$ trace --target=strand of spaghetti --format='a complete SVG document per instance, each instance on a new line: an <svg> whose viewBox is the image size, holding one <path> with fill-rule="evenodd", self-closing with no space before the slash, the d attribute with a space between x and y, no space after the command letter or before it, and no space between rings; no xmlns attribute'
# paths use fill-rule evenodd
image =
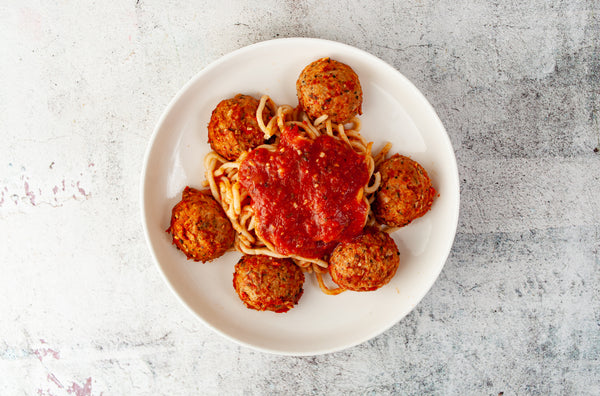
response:
<svg viewBox="0 0 600 396"><path fill-rule="evenodd" d="M287 256L274 252L267 248L253 248L246 245L242 243L239 243L237 247L242 253L249 255L264 255L277 258L288 258Z"/></svg>
<svg viewBox="0 0 600 396"><path fill-rule="evenodd" d="M392 146L393 145L389 142L388 142L377 155L374 156L375 164L376 168L377 167L386 159L387 154L390 150Z"/></svg>
<svg viewBox="0 0 600 396"><path fill-rule="evenodd" d="M375 161L372 156L372 147L373 143L369 142L367 146L367 150L366 157L368 162L369 176L369 182L365 188L365 193L369 198L368 202L369 208L374 199L374 194L379 188L381 180L381 176L380 172L375 172ZM372 179L374 181L370 184Z"/></svg>
<svg viewBox="0 0 600 396"><path fill-rule="evenodd" d="M357 199L358 201L363 200L364 197L366 200L366 196L365 198L364 193L365 189L364 188L360 188L358 193L357 195ZM367 202L368 204L368 201Z"/></svg>
<svg viewBox="0 0 600 396"><path fill-rule="evenodd" d="M311 263L323 268L327 268L329 264L325 261L321 259L312 259L299 256L295 255L289 255L291 256L286 256L295 260L304 261Z"/></svg>
<svg viewBox="0 0 600 396"><path fill-rule="evenodd" d="M328 268L324 267L316 266L318 265L313 265L313 267L312 269L316 272L324 274L329 272Z"/></svg>
<svg viewBox="0 0 600 396"><path fill-rule="evenodd" d="M355 116L350 120L348 124L352 124L352 127L350 128L345 128L348 130L352 130L357 131L357 132L361 130L362 122L359 118Z"/></svg>
<svg viewBox="0 0 600 396"><path fill-rule="evenodd" d="M325 124L326 132L329 136L333 136L333 129L331 123L331 119L330 121L329 119L325 121Z"/></svg>
<svg viewBox="0 0 600 396"><path fill-rule="evenodd" d="M303 122L297 121L288 121L285 126L296 126L307 134L309 138L314 140L315 138L319 136L319 131L314 128Z"/></svg>
<svg viewBox="0 0 600 396"><path fill-rule="evenodd" d="M233 214L233 211L231 205L225 212L228 217L230 218L232 225L236 231L250 241L254 241L254 237L245 228L240 225L238 221Z"/></svg>
<svg viewBox="0 0 600 396"><path fill-rule="evenodd" d="M215 170L214 175L216 176L220 176L229 171L233 169L237 170L239 167L239 163L237 162L227 162L222 164L219 168Z"/></svg>
<svg viewBox="0 0 600 396"><path fill-rule="evenodd" d="M316 126L317 126L324 122L328 119L328 115L326 114L324 114L314 120L313 124Z"/></svg>
<svg viewBox="0 0 600 396"><path fill-rule="evenodd" d="M233 209L234 213L238 218L241 213L241 208L240 189L240 185L238 181L237 181L232 185L233 205Z"/></svg>
<svg viewBox="0 0 600 396"><path fill-rule="evenodd" d="M221 198L221 200L229 205L231 202L231 184L230 180L226 177L221 177L219 180L219 190Z"/></svg>
<svg viewBox="0 0 600 396"><path fill-rule="evenodd" d="M283 255L279 253L278 253L276 249L272 243L268 241L263 238L257 233L257 237L266 248L275 254L279 255L276 257L282 257L287 258L292 256Z"/></svg>
<svg viewBox="0 0 600 396"><path fill-rule="evenodd" d="M220 179L219 186L220 200L221 206L227 216L231 222L233 227L238 233L242 235L249 240L254 241L254 238L249 231L248 231L241 225L235 212L234 203L235 199L234 195L235 195L230 182L227 178L224 177Z"/></svg>
<svg viewBox="0 0 600 396"><path fill-rule="evenodd" d="M377 172L373 174L374 178L373 184L366 187L364 192L368 195L375 193L378 189L380 185L381 179L381 177L380 172Z"/></svg>
<svg viewBox="0 0 600 396"><path fill-rule="evenodd" d="M277 123L279 130L280 131L284 130L286 123L286 116L293 113L293 109L291 106L287 105L283 105L278 108L277 113Z"/></svg>
<svg viewBox="0 0 600 396"><path fill-rule="evenodd" d="M322 134L320 130L321 130L321 127L313 122L308 116L305 112L301 111L298 112L298 117L296 118L291 119L293 120L300 121L308 125L313 126L311 127L319 132L315 134L319 136Z"/></svg>
<svg viewBox="0 0 600 396"><path fill-rule="evenodd" d="M236 234L235 240L234 243L235 249L244 254L254 254L254 250L252 247L252 243L248 241L240 234Z"/></svg>
<svg viewBox="0 0 600 396"><path fill-rule="evenodd" d="M351 147L353 147L352 143L349 140L345 132L345 130L343 124L338 124L338 132L340 137Z"/></svg>
<svg viewBox="0 0 600 396"><path fill-rule="evenodd" d="M218 160L223 159L212 150L205 158L206 178L210 187L213 198L221 205L221 200L218 186L214 178L214 169Z"/></svg>
<svg viewBox="0 0 600 396"><path fill-rule="evenodd" d="M272 114L276 114L278 107L273 100L269 97L268 98L266 104L269 109L270 109Z"/></svg>
<svg viewBox="0 0 600 396"><path fill-rule="evenodd" d="M273 133L271 121L272 121L273 117L269 121L267 125L265 125L263 117L265 107L268 107L272 115L276 107L274 103L268 95L263 95L260 100L256 113L256 119L259 126L265 137L265 140L269 139L274 133Z"/></svg>
<svg viewBox="0 0 600 396"><path fill-rule="evenodd" d="M252 214L249 218L249 222L247 228L249 230L253 230L257 227L256 226L255 216Z"/></svg>
<svg viewBox="0 0 600 396"><path fill-rule="evenodd" d="M309 130L312 135L316 137L320 136L321 134L319 130L311 123L306 121L302 121L302 124L305 130Z"/></svg>
<svg viewBox="0 0 600 396"><path fill-rule="evenodd" d="M269 122L266 127L269 132L268 133L269 138L273 136L273 135L277 135L277 131L279 131L276 129L277 125L277 117L273 117Z"/></svg>
<svg viewBox="0 0 600 396"><path fill-rule="evenodd" d="M255 149L262 148L266 149L272 152L276 151L277 150L277 146L272 144L263 144L261 145L256 147ZM238 159L238 160L241 164L241 160Z"/></svg>
<svg viewBox="0 0 600 396"><path fill-rule="evenodd" d="M361 142L362 144L366 146L368 143L364 137L362 137L362 136L358 130L350 129L346 129L345 132L349 139L357 140Z"/></svg>
<svg viewBox="0 0 600 396"><path fill-rule="evenodd" d="M229 162L229 161L224 158L214 151L211 151L207 156L210 158L214 159L217 162L221 164L223 164Z"/></svg>
<svg viewBox="0 0 600 396"><path fill-rule="evenodd" d="M246 212L239 215L239 219L240 225L250 232L253 228L252 229L252 224L247 223L251 223L253 218L253 214L252 213L248 213L248 211L244 211Z"/></svg>
<svg viewBox="0 0 600 396"><path fill-rule="evenodd" d="M367 142L359 139L356 139L353 135L346 135L351 144L354 148L359 150L361 155L370 155L370 150Z"/></svg>
<svg viewBox="0 0 600 396"><path fill-rule="evenodd" d="M371 154L372 142L371 142L366 146L364 155L366 159L368 168L369 176L370 177L372 176L375 168L375 164Z"/></svg>
<svg viewBox="0 0 600 396"><path fill-rule="evenodd" d="M312 273L313 272L312 269L313 263L302 260L299 260L293 259L294 263L304 272L308 273Z"/></svg>
<svg viewBox="0 0 600 396"><path fill-rule="evenodd" d="M348 143L350 146L352 148L357 152L362 155L367 155L366 152L367 149L363 143L359 141L349 141L348 139Z"/></svg>
<svg viewBox="0 0 600 396"><path fill-rule="evenodd" d="M256 113L256 117L258 125L261 131L263 132L265 141L267 139L271 136L271 135L269 130L265 124L262 116L262 112L264 109L266 100L264 95L260 101Z"/></svg>
<svg viewBox="0 0 600 396"><path fill-rule="evenodd" d="M328 288L324 283L321 272L315 272L316 277L320 288L325 294L330 295L337 295L345 291L346 290L340 287L339 287L332 289Z"/></svg>
<svg viewBox="0 0 600 396"><path fill-rule="evenodd" d="M253 248L254 247L262 247L262 245L258 245L259 242L255 239L253 235L251 233L251 238L249 239L247 235L239 234L238 234L236 238L237 243L242 244L248 248L249 249Z"/></svg>

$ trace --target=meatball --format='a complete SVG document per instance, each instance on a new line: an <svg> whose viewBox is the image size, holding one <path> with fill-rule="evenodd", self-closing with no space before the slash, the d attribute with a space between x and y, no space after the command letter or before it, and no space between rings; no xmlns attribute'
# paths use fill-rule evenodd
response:
<svg viewBox="0 0 600 396"><path fill-rule="evenodd" d="M393 278L399 265L399 251L394 241L388 234L373 227L367 227L363 233L349 241L340 243L331 254L329 262L329 270L332 280L343 289L355 291L370 291L375 290L385 285Z"/></svg>
<svg viewBox="0 0 600 396"><path fill-rule="evenodd" d="M426 171L420 164L407 157L397 154L382 162L378 169L381 175L381 183L376 195L372 208L376 218L381 223L395 227L405 226L415 219L422 216L431 208L436 192Z"/></svg>
<svg viewBox="0 0 600 396"><path fill-rule="evenodd" d="M173 207L170 225L166 231L172 235L173 242L179 250L186 254L187 258L196 261L208 262L221 256L233 245L235 233L230 221L219 204L212 196L210 190L198 190L187 186L182 193L182 200Z"/></svg>
<svg viewBox="0 0 600 396"><path fill-rule="evenodd" d="M303 292L304 275L302 271L290 258L275 258L263 255L244 255L235 266L235 271L233 277L233 286L242 301L248 308L263 311L285 312L292 308L299 300Z"/></svg>
<svg viewBox="0 0 600 396"><path fill-rule="evenodd" d="M362 114L362 90L358 77L351 67L343 63L327 58L322 58L310 64L303 69L296 83L297 94L300 106L313 120L325 114L334 122L339 123L347 122L357 114Z"/></svg>
<svg viewBox="0 0 600 396"><path fill-rule="evenodd" d="M223 157L230 161L236 160L243 152L250 150L264 143L264 134L261 130L256 119L257 110L260 102L252 96L238 94L235 97L221 101L213 111L208 126L208 141L213 150ZM263 118L268 118L272 115L270 110L265 106L263 113Z"/></svg>

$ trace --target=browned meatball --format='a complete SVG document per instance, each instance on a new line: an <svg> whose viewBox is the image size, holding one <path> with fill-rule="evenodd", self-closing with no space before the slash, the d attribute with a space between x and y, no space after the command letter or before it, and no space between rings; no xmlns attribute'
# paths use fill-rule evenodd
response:
<svg viewBox="0 0 600 396"><path fill-rule="evenodd" d="M267 310L277 312L285 312L292 308L299 300L303 292L304 275L301 269L290 259L275 258L263 255L244 255L235 266L235 271L233 277L233 285L241 300L248 308L262 311Z"/></svg>
<svg viewBox="0 0 600 396"><path fill-rule="evenodd" d="M436 192L426 171L420 164L407 157L397 154L383 162L377 169L381 174L381 183L372 207L377 220L381 223L391 226L398 227L405 226L415 219L422 216L431 208Z"/></svg>
<svg viewBox="0 0 600 396"><path fill-rule="evenodd" d="M351 67L343 63L327 58L322 58L310 64L303 69L296 83L297 94L300 105L309 116L314 119L327 114L332 121L338 123L343 123L348 121L357 114L362 114L362 90L358 77Z"/></svg>
<svg viewBox="0 0 600 396"><path fill-rule="evenodd" d="M208 141L214 151L228 160L232 161L236 159L244 152L252 149L264 143L264 133L260 130L256 117L256 113L259 105L259 101L253 97L247 95L239 94L234 97L220 102L213 111L211 117L208 127ZM266 106L263 115L266 123L271 115L270 111Z"/></svg>
<svg viewBox="0 0 600 396"><path fill-rule="evenodd" d="M393 239L386 233L376 228L367 227L362 234L354 238L349 242L340 243L332 253L329 262L329 270L332 280L343 289L355 291L370 291L375 290L385 285L393 278L399 265L399 252Z"/></svg>
<svg viewBox="0 0 600 396"><path fill-rule="evenodd" d="M222 208L212 196L210 190L202 190L186 187L182 193L182 200L173 207L170 225L167 230L172 236L173 242L190 260L206 262L222 256L233 245L235 233L230 221L225 214Z"/></svg>

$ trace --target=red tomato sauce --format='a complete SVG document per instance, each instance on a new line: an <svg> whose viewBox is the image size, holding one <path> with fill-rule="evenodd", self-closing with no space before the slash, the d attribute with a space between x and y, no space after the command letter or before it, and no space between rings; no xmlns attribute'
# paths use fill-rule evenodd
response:
<svg viewBox="0 0 600 396"><path fill-rule="evenodd" d="M263 238L273 244L278 253L288 255L293 254L308 258L320 258L331 252L340 241L346 241L360 233L365 223L369 207L359 195L360 191L368 182L369 174L365 158L354 151L344 142L329 136L323 136L310 140L300 134L298 126L283 130L276 152L272 152L265 148L259 148L252 151L240 165L239 182L248 191L257 221L256 232Z"/></svg>

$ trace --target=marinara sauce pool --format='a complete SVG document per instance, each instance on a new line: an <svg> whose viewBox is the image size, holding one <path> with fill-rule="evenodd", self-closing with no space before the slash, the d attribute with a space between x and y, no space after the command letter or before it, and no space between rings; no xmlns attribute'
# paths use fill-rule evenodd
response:
<svg viewBox="0 0 600 396"><path fill-rule="evenodd" d="M362 197L362 191L369 179L369 172L365 157L358 154L344 142L331 136L323 135L311 140L301 135L297 125L283 129L277 150L271 151L265 148L254 149L241 163L239 171L239 181L250 195L257 222L256 231L262 238L272 243L278 253L286 255L292 254L308 258L320 258L331 252L340 241L346 241L360 233L366 221L369 207Z"/></svg>

